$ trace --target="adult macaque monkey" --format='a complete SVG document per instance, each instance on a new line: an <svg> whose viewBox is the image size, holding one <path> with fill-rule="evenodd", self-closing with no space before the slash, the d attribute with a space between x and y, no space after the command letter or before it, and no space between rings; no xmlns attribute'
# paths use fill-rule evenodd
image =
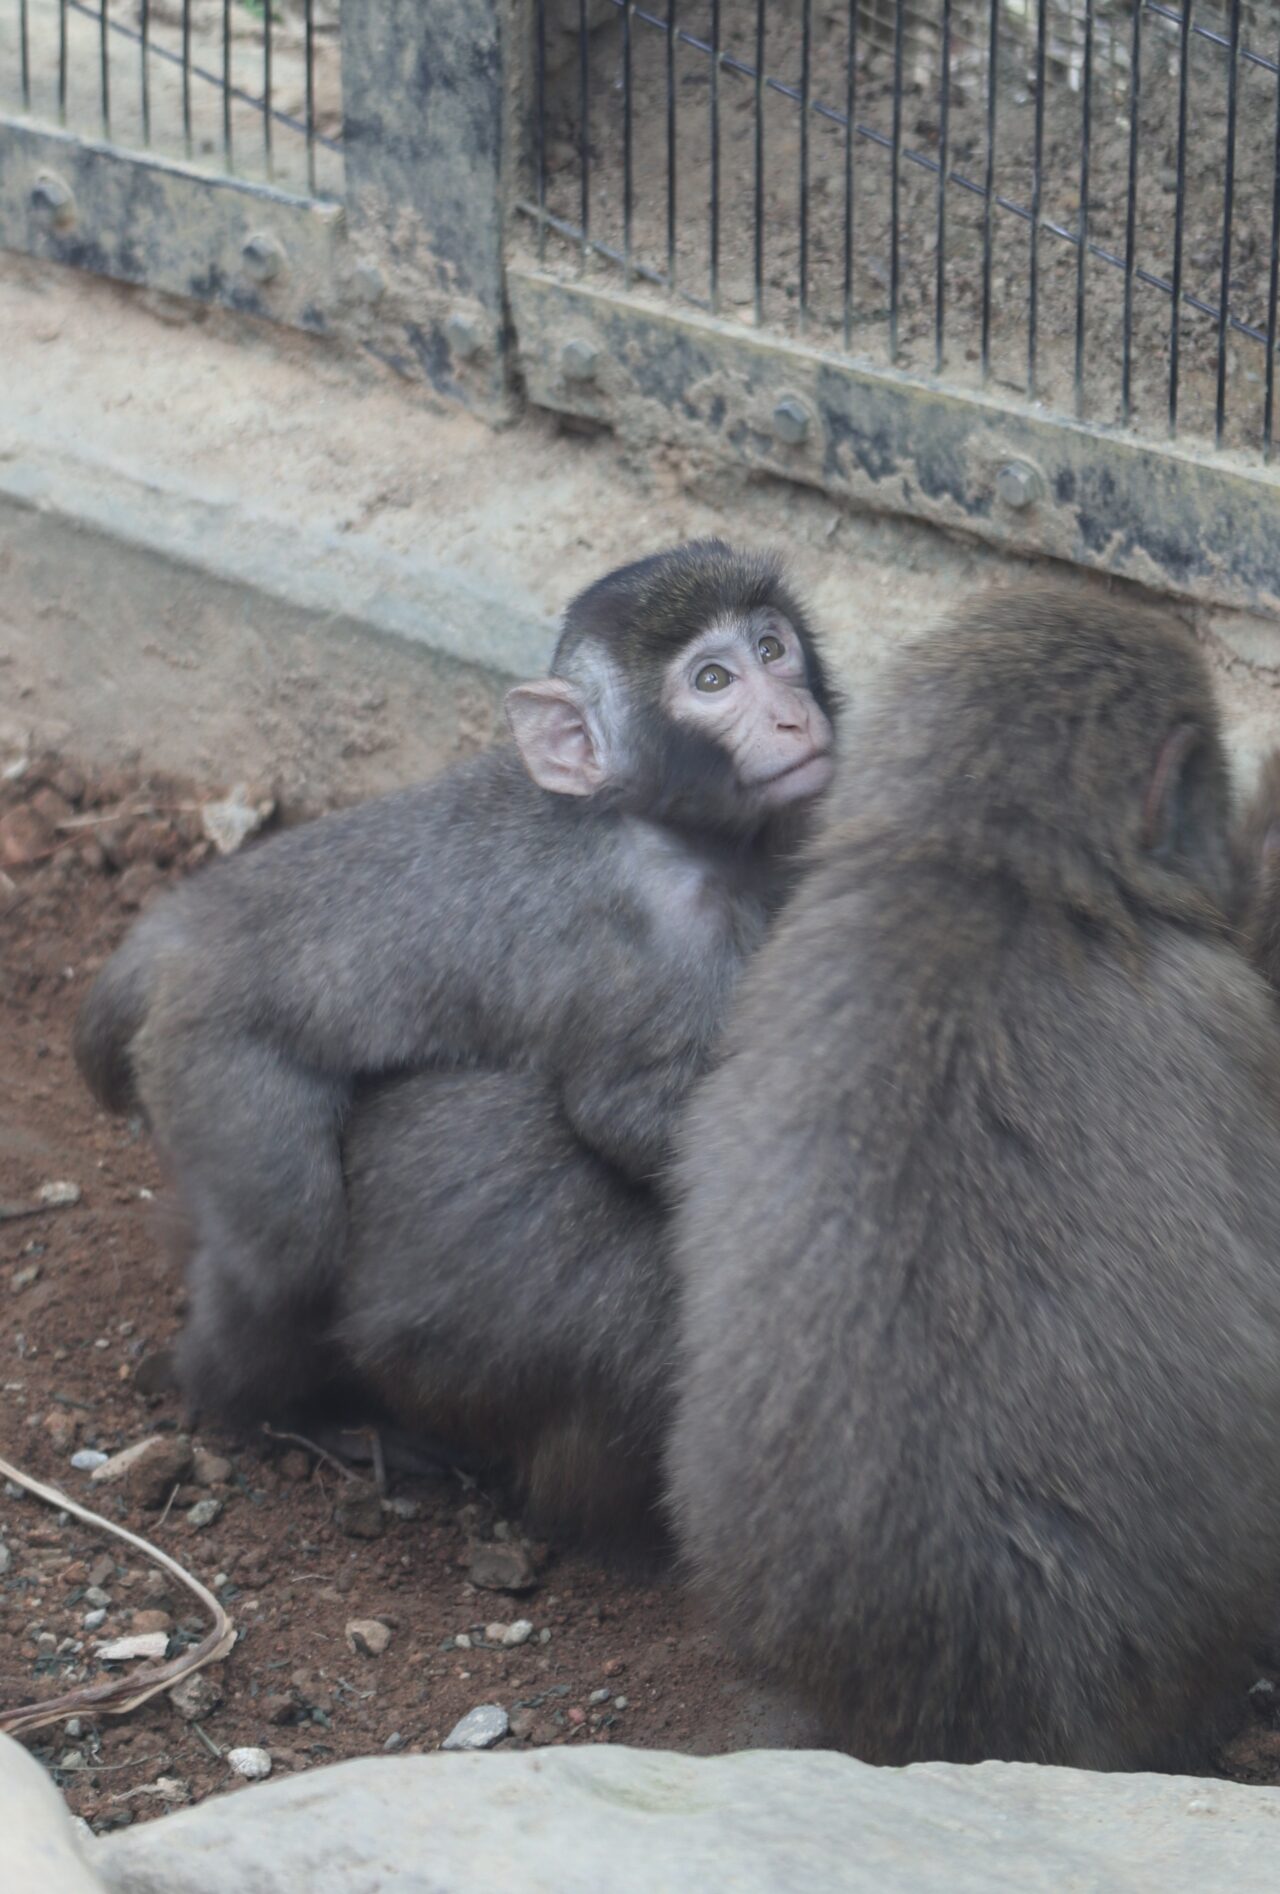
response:
<svg viewBox="0 0 1280 1894"><path fill-rule="evenodd" d="M409 1068L481 1066L539 1072L574 1138L633 1184L665 1166L674 1118L705 1061L743 958L758 942L785 875L784 834L831 773L830 693L806 617L773 562L708 540L675 549L609 574L570 605L550 677L516 687L506 699L512 738L432 782L291 830L183 885L143 919L92 988L77 1025L76 1056L95 1095L113 1109L140 1104L177 1188L190 1232L189 1321L178 1352L183 1388L194 1405L244 1419L283 1409L329 1371L328 1350L308 1342L327 1326L348 1226L338 1139L356 1080Z"/></svg>
<svg viewBox="0 0 1280 1894"><path fill-rule="evenodd" d="M881 1764L999 1757L1106 1769L1158 1765L1238 1687L1280 1596L1280 1040L1272 995L1229 939L1229 794L1214 705L1201 655L1178 624L1118 598L1088 602L1047 590L983 600L899 661L878 710L851 740L855 757L799 892L746 976L718 1065L685 1117L674 1242L684 1298L678 1405L668 1465L678 1533L701 1587L753 1656L796 1684L856 1755Z"/></svg>

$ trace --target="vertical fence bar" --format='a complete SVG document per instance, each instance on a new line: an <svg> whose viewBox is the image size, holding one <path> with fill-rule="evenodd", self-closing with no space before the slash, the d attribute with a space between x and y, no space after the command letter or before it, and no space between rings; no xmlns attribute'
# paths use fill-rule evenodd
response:
<svg viewBox="0 0 1280 1894"><path fill-rule="evenodd" d="M103 136L109 139L110 131L109 17L107 0L100 0L100 25L99 48L100 70L100 106Z"/></svg>
<svg viewBox="0 0 1280 1894"><path fill-rule="evenodd" d="M754 190L753 213L753 287L754 319L757 326L763 322L764 306L764 74L766 43L766 0L756 0L754 107Z"/></svg>
<svg viewBox="0 0 1280 1894"><path fill-rule="evenodd" d="M545 0L536 0L535 19L535 80L536 90L535 105L536 127L535 138L538 220L538 254L540 262L545 260L546 246L547 171L546 166L546 33Z"/></svg>
<svg viewBox="0 0 1280 1894"><path fill-rule="evenodd" d="M633 203L634 189L633 166L633 71L632 48L632 0L627 0L622 9L623 100L623 230L624 286L630 287L632 279Z"/></svg>
<svg viewBox="0 0 1280 1894"><path fill-rule="evenodd" d="M192 0L182 0L182 112L185 156L190 159L193 153L192 103L191 81L192 77Z"/></svg>
<svg viewBox="0 0 1280 1894"><path fill-rule="evenodd" d="M1132 347L1133 311L1137 261L1137 194L1139 171L1141 94L1142 4L1133 6L1130 70L1130 122L1125 241L1125 281L1122 335L1122 419L1125 426L1130 423L1132 412Z"/></svg>
<svg viewBox="0 0 1280 1894"><path fill-rule="evenodd" d="M315 97L315 39L314 0L305 0L304 9L306 150L308 191L314 196L316 188L316 120Z"/></svg>
<svg viewBox="0 0 1280 1894"><path fill-rule="evenodd" d="M989 378L990 355L992 254L997 95L999 0L990 0L988 35L987 90L987 141L984 190L983 247L980 328L980 358L981 378L984 386Z"/></svg>
<svg viewBox="0 0 1280 1894"><path fill-rule="evenodd" d="M20 51L21 95L24 108L29 110L31 101L30 62L28 0L19 0L19 29Z"/></svg>
<svg viewBox="0 0 1280 1894"><path fill-rule="evenodd" d="M1094 39L1094 0L1085 0L1085 33L1082 84L1082 111L1076 292L1074 390L1076 417L1083 418L1085 408L1084 383L1084 359L1087 313L1087 268L1089 241L1089 194L1091 186L1092 87Z"/></svg>
<svg viewBox="0 0 1280 1894"><path fill-rule="evenodd" d="M1241 0L1231 0L1227 122L1223 195L1223 222L1217 348L1217 369L1215 419L1215 446L1221 447L1224 433L1232 242L1232 228L1234 201L1241 14Z"/></svg>
<svg viewBox="0 0 1280 1894"><path fill-rule="evenodd" d="M846 350L851 348L854 304L853 289L854 229L854 153L856 90L857 14L858 0L849 0L848 11L845 101L846 124L844 153L843 306L843 339Z"/></svg>
<svg viewBox="0 0 1280 1894"><path fill-rule="evenodd" d="M1047 27L1047 0L1037 0L1033 150L1033 170L1029 240L1029 281L1027 390L1029 399L1035 400L1037 389L1039 310L1040 300L1040 233L1043 181ZM1141 0L1135 0L1135 10L1140 9Z"/></svg>
<svg viewBox="0 0 1280 1894"><path fill-rule="evenodd" d="M222 13L222 121L225 165L228 171L233 170L232 74L231 0L223 0Z"/></svg>
<svg viewBox="0 0 1280 1894"><path fill-rule="evenodd" d="M146 147L151 143L150 77L150 0L140 0L139 23L140 55L140 104L143 142Z"/></svg>
<svg viewBox="0 0 1280 1894"><path fill-rule="evenodd" d="M1179 373L1180 325L1183 271L1183 251L1186 185L1186 160L1189 66L1189 45L1193 0L1183 0L1180 19L1179 54L1179 105L1176 180L1174 248L1170 325L1168 422L1170 436L1176 435L1179 393Z"/></svg>
<svg viewBox="0 0 1280 1894"><path fill-rule="evenodd" d="M809 302L809 187L810 153L809 147L812 67L812 0L802 0L801 37L800 135L799 144L799 253L798 286L799 314L802 331L807 323Z"/></svg>
<svg viewBox="0 0 1280 1894"><path fill-rule="evenodd" d="M666 40L667 148L667 202L666 209L667 231L667 272L669 289L674 292L676 285L677 255L676 239L677 227L677 136L676 51L678 27L678 13L677 0L668 0Z"/></svg>
<svg viewBox="0 0 1280 1894"><path fill-rule="evenodd" d="M580 231L581 235L580 270L585 271L589 255L590 221L590 61L588 0L579 0L579 150L580 172Z"/></svg>
<svg viewBox="0 0 1280 1894"><path fill-rule="evenodd" d="M719 311L720 197L720 154L719 87L721 44L720 0L711 0L710 133L709 271L709 294L712 313Z"/></svg>
<svg viewBox="0 0 1280 1894"><path fill-rule="evenodd" d="M902 136L902 80L905 15L905 0L895 0L893 66L892 130L891 141L890 253L889 360L896 363L899 351L898 338L900 289L901 241L900 173ZM993 7L999 0L992 0Z"/></svg>
<svg viewBox="0 0 1280 1894"><path fill-rule="evenodd" d="M939 94L939 163L936 208L935 323L935 373L941 373L944 361L945 335L946 251L946 202L949 168L949 119L952 0L943 0L941 32Z"/></svg>
<svg viewBox="0 0 1280 1894"><path fill-rule="evenodd" d="M274 177L273 118L274 50L272 5L271 0L264 0L263 23L263 129L264 163L268 178Z"/></svg>
<svg viewBox="0 0 1280 1894"><path fill-rule="evenodd" d="M1280 54L1278 52L1275 113L1275 136L1273 154L1273 185L1267 331L1263 436L1263 458L1268 465L1272 459L1276 362L1280 305Z"/></svg>
<svg viewBox="0 0 1280 1894"><path fill-rule="evenodd" d="M68 81L68 0L59 0L58 45L58 111L59 121L63 126L66 122Z"/></svg>

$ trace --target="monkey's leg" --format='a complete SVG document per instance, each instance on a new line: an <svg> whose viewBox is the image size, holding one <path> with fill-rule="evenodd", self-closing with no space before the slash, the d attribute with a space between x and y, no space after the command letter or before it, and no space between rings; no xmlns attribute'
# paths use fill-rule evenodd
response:
<svg viewBox="0 0 1280 1894"><path fill-rule="evenodd" d="M187 1218L188 1324L177 1351L184 1391L194 1405L239 1419L260 1419L301 1402L336 1371L337 1357L322 1339L346 1229L339 1139L346 1085L290 1061L268 1045L205 1028L145 1051L156 1080L144 1066L147 1104Z"/></svg>

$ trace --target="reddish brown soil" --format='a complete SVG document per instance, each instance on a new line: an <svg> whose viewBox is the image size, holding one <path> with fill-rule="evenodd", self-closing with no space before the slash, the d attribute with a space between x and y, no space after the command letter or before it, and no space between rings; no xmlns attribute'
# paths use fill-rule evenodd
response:
<svg viewBox="0 0 1280 1894"><path fill-rule="evenodd" d="M43 1183L69 1180L83 1192L74 1206L0 1221L0 1452L25 1470L155 1541L220 1592L241 1634L230 1659L207 1672L223 1701L194 1727L162 1695L121 1719L83 1717L77 1734L57 1724L25 1739L55 1773L72 1809L103 1829L239 1784L221 1753L240 1744L267 1747L277 1773L393 1748L432 1749L472 1706L498 1702L511 1713L515 1744L617 1742L705 1751L812 1740L816 1733L734 1673L715 1636L669 1577L638 1579L556 1548L534 1547L539 1582L519 1597L475 1588L467 1577L469 1548L502 1520L497 1497L466 1489L460 1477L391 1478L391 1496L413 1504L373 1541L345 1537L333 1514L350 1476L303 1449L200 1432L195 1442L231 1461L230 1478L177 1488L163 1510L148 1510L70 1468L75 1449L115 1450L150 1434L180 1431L184 1418L175 1396L141 1391L139 1370L174 1333L182 1299L152 1230L156 1166L141 1127L100 1114L77 1079L68 1047L72 1017L88 982L148 891L206 853L187 787L169 781L83 780L51 761L0 787L0 853L10 844L7 880L0 880L0 1207L31 1207ZM196 1602L132 1550L29 1497L0 1492L1 1545L0 1704L15 1706L102 1676L94 1641L129 1632L136 1612L165 1612L172 1653L204 1633ZM1254 1689L1224 1766L1241 1780L1280 1782L1280 1670ZM391 1627L390 1647L376 1659L348 1648L347 1622L373 1617ZM531 1642L510 1651L486 1644L484 1626L525 1617L536 1627ZM85 1590L98 1584L112 1599L100 1633L84 1629ZM212 1495L224 1502L218 1519L201 1531L186 1518L192 1502ZM34 866L14 863L14 834L36 845Z"/></svg>

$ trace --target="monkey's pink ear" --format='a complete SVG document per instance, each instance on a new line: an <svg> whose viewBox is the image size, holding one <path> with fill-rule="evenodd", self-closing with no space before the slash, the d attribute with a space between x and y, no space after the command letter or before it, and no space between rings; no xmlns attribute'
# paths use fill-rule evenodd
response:
<svg viewBox="0 0 1280 1894"><path fill-rule="evenodd" d="M577 690L567 681L556 677L517 685L506 695L505 706L509 726L529 776L540 787L554 794L590 796L603 787L607 772Z"/></svg>
<svg viewBox="0 0 1280 1894"><path fill-rule="evenodd" d="M1189 763L1200 747L1203 733L1194 723L1184 722L1174 727L1163 741L1144 802L1142 836L1143 846L1155 855L1175 853L1178 846L1182 824L1185 778Z"/></svg>

